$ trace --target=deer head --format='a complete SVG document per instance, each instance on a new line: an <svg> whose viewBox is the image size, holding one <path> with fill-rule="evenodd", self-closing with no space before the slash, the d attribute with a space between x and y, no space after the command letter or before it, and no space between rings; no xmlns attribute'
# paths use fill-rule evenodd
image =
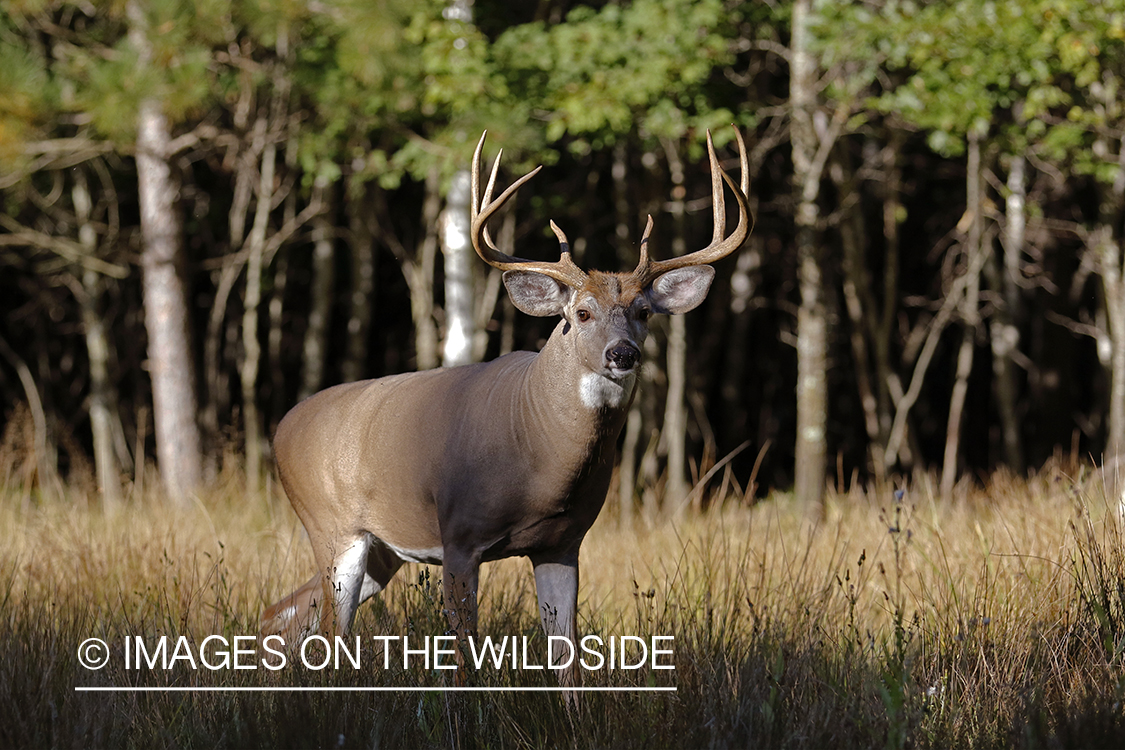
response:
<svg viewBox="0 0 1125 750"><path fill-rule="evenodd" d="M709 130L706 137L711 174L714 227L712 242L706 247L683 256L666 260L652 260L647 249L654 225L650 214L641 242L639 263L633 271L614 273L595 271L586 273L572 261L567 235L551 220L550 225L560 243L560 259L555 262L531 261L507 255L496 247L487 228L488 221L541 167L523 176L492 200L502 152L498 153L482 196L480 189L480 161L487 132L479 140L472 162L471 239L477 254L490 265L504 271L503 281L516 308L531 316L562 316L575 354L593 377L587 381L596 390L631 382L641 358L640 346L647 334L649 316L654 313L681 314L696 308L706 297L715 274L710 264L739 249L752 229L753 222L746 201L749 175L747 154L741 134L736 131L741 167L740 185L736 186L718 162ZM726 237L726 212L723 183L729 184L738 205L739 219L734 231Z"/></svg>

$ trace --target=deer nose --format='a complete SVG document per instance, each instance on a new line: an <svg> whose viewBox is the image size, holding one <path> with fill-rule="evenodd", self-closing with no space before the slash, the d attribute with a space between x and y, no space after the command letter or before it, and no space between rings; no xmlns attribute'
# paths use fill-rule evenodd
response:
<svg viewBox="0 0 1125 750"><path fill-rule="evenodd" d="M606 355L607 365L614 369L625 372L631 371L636 366L640 359L640 351L636 346L628 342L623 341L617 343L607 350Z"/></svg>

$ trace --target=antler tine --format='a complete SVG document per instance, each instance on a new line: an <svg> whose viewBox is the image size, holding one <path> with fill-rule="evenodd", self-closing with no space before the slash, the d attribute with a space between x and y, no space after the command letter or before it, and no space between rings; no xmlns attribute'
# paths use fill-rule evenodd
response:
<svg viewBox="0 0 1125 750"><path fill-rule="evenodd" d="M749 163L748 156L742 134L736 127L735 133L739 148L740 170L740 189L743 196L748 198L749 192ZM750 216L752 222L754 217Z"/></svg>
<svg viewBox="0 0 1125 750"><path fill-rule="evenodd" d="M523 185L540 171L541 165L515 181L494 200L491 196L494 189L502 153L497 155L482 197L479 188L480 162L487 131L484 132L477 146L472 161L471 190L471 241L478 255L488 264L501 270L531 271L545 275L571 286L579 286L587 279L587 275L571 261L568 243L565 236L552 220L551 225L560 242L561 256L558 262L532 261L508 255L499 250L493 242L487 228L487 222L515 193Z"/></svg>
<svg viewBox="0 0 1125 750"><path fill-rule="evenodd" d="M721 166L715 154L710 131L706 134L711 175L714 231L711 244L702 249L677 258L662 260L652 260L648 257L647 244L651 223L642 240L641 259L633 274L640 277L643 283L647 283L656 277L674 269L690 266L710 264L727 256L739 248L753 230L754 218L750 213L746 196L749 188L749 166L745 143L737 127L735 133L740 155L740 181L737 185ZM739 220L733 232L725 238L726 226L724 182L731 190L739 207Z"/></svg>
<svg viewBox="0 0 1125 750"><path fill-rule="evenodd" d="M492 195L497 177L503 153L503 148L499 149L495 160L481 201L486 205L492 202ZM491 237L487 226L487 222L484 222L482 236L488 246L494 250L498 250ZM483 145L483 139L486 134L486 130L478 147Z"/></svg>
<svg viewBox="0 0 1125 750"><path fill-rule="evenodd" d="M723 171L715 153L712 136L709 128L706 133L706 139L709 161L709 169L711 178L713 217L713 231L712 244L720 241L725 233L726 224L725 201L722 176Z"/></svg>
<svg viewBox="0 0 1125 750"><path fill-rule="evenodd" d="M646 226L640 244L640 256L638 268L643 268L649 264L648 248L648 244L654 224L653 216L648 214Z"/></svg>

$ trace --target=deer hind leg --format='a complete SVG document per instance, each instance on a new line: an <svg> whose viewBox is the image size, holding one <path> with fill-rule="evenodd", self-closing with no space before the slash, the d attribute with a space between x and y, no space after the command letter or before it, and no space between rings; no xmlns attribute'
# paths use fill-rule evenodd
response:
<svg viewBox="0 0 1125 750"><path fill-rule="evenodd" d="M325 565L325 574L318 573L298 589L265 610L262 617L260 636L279 635L288 643L297 643L304 637L319 630L323 611L320 605L322 601L334 602L334 610L329 616L335 620L335 627L330 619L327 623L329 632L343 632L350 628L359 605L383 590L402 564L402 560L382 544L371 544L371 537L361 537L333 559L331 567ZM356 584L360 571L362 576L357 590Z"/></svg>
<svg viewBox="0 0 1125 750"><path fill-rule="evenodd" d="M259 634L262 638L273 635L279 635L284 639L286 644L296 644L306 635L315 631L319 626L319 603L322 593L322 577L319 573L295 591L269 607L263 612Z"/></svg>
<svg viewBox="0 0 1125 750"><path fill-rule="evenodd" d="M377 539L370 547L367 558L366 571L358 603L361 604L382 591L402 565L404 561Z"/></svg>
<svg viewBox="0 0 1125 750"><path fill-rule="evenodd" d="M364 584L368 577L367 570L369 554L374 537L365 533L353 540L337 552L330 553L326 550L317 550L316 557L323 573L321 580L324 600L328 605L324 608L318 630L329 635L343 635L350 629L364 590ZM325 565L325 558L330 556L330 561Z"/></svg>
<svg viewBox="0 0 1125 750"><path fill-rule="evenodd" d="M287 644L295 645L308 635L322 630L330 634L342 634L350 625L361 594L366 574L367 554L371 537L364 535L354 540L339 553L333 553L330 548L313 544L319 572L294 592L268 608L263 612L260 636L281 635Z"/></svg>

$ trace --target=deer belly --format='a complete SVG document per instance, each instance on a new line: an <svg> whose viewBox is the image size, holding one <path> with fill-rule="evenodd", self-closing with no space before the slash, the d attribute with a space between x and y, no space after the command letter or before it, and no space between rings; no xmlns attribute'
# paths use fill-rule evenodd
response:
<svg viewBox="0 0 1125 750"><path fill-rule="evenodd" d="M580 542L592 524L593 520L567 513L561 513L556 515L543 518L529 525L513 531L501 542L490 547L483 555L483 560L495 560L514 556L535 554L557 549L568 549Z"/></svg>
<svg viewBox="0 0 1125 750"><path fill-rule="evenodd" d="M392 552L403 561L439 565L443 563L443 548L439 546L428 548L406 548L397 546L383 540L379 540Z"/></svg>

